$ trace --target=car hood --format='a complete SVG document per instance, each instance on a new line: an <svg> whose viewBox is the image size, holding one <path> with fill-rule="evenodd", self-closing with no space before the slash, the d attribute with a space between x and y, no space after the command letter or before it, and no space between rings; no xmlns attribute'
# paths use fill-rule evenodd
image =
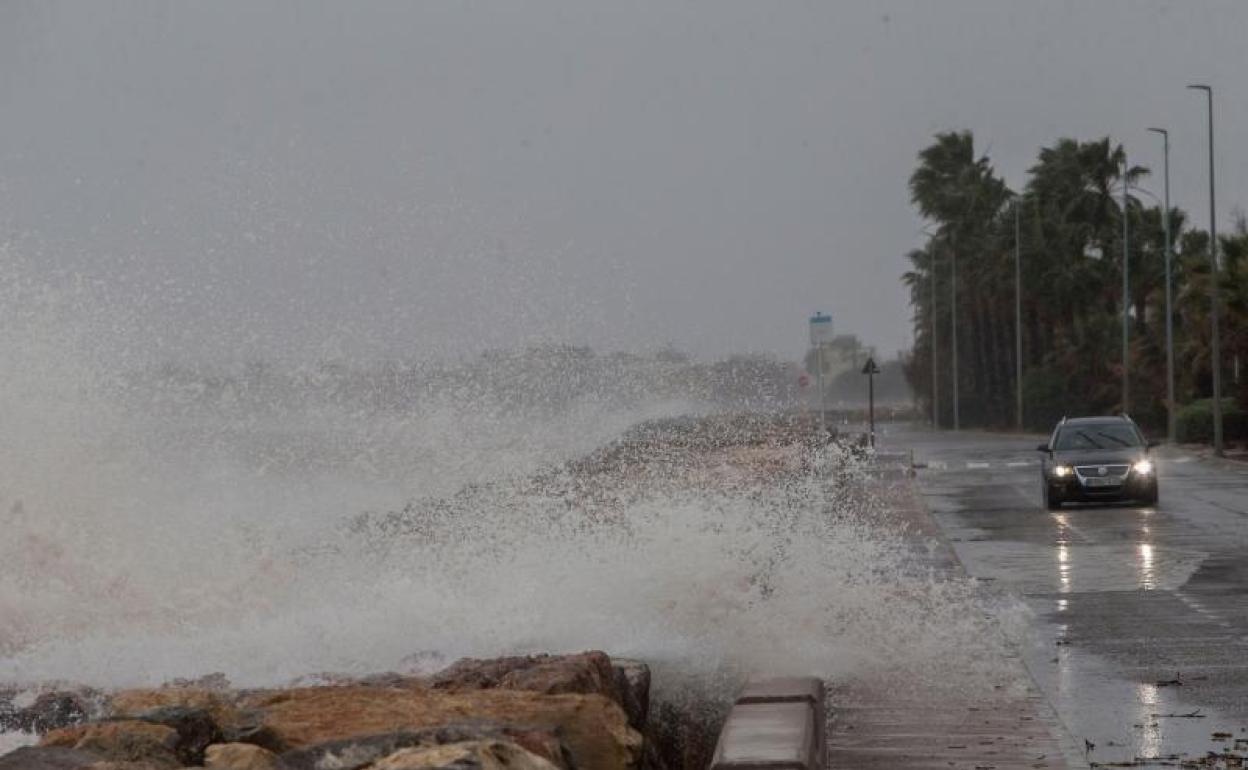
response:
<svg viewBox="0 0 1248 770"><path fill-rule="evenodd" d="M1145 456L1146 452L1142 447L1114 450L1060 450L1053 453L1054 462L1073 465L1095 465L1132 464Z"/></svg>

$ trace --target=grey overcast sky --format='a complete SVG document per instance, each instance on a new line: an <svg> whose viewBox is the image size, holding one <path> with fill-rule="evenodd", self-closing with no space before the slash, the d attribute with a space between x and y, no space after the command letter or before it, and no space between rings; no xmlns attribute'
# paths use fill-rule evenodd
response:
<svg viewBox="0 0 1248 770"><path fill-rule="evenodd" d="M1207 224L1204 102L1184 85L1201 80L1217 88L1219 215L1248 205L1248 3L1144 0L931 1L475 2L57 2L0 2L0 236L3 258L52 279L78 274L98 282L144 346L167 355L418 356L559 341L630 350L672 344L707 357L745 350L800 356L810 311L831 311L837 326L890 353L910 345L909 311L899 278L921 225L909 205L906 184L917 151L939 130L968 128L1014 187L1041 146L1060 136L1124 140L1133 161L1160 168L1160 142L1146 126L1171 128L1174 202Z"/></svg>

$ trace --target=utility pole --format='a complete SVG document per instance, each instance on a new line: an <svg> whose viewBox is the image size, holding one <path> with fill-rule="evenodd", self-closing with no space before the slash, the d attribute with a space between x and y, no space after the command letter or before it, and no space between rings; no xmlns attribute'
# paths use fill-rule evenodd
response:
<svg viewBox="0 0 1248 770"><path fill-rule="evenodd" d="M1123 222L1122 239L1123 243L1122 264L1123 286L1122 290L1123 312L1122 341L1122 413L1127 415L1129 407L1129 318L1130 306L1129 281L1129 187L1128 178L1130 166L1124 153L1123 164L1122 214Z"/></svg>
<svg viewBox="0 0 1248 770"><path fill-rule="evenodd" d="M1221 392L1221 372L1219 318L1220 297L1218 284L1220 273L1217 252L1215 185L1214 150L1213 98L1211 85L1194 84L1187 87L1191 89L1202 90L1206 93L1208 106L1208 141L1209 163L1210 215L1209 245L1210 257L1211 341L1211 363L1213 394L1213 411L1214 453L1218 456L1224 455Z"/></svg>
<svg viewBox="0 0 1248 770"><path fill-rule="evenodd" d="M1172 293L1172 240L1170 228L1169 163L1169 150L1168 131L1163 128L1150 128L1147 130L1160 134L1163 138L1163 164L1164 171L1163 218L1165 282L1165 314L1167 373L1167 441L1173 445L1176 441L1176 417L1173 334Z"/></svg>
<svg viewBox="0 0 1248 770"><path fill-rule="evenodd" d="M1015 419L1017 429L1022 430L1023 424L1022 348L1021 289L1021 230L1020 221L1021 197L1016 196L1014 209L1015 239L1015 302L1016 382L1016 412Z"/></svg>

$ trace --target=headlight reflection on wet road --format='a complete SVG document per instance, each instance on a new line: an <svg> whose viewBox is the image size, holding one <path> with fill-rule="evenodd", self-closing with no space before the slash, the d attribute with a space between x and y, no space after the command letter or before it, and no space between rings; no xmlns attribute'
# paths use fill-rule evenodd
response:
<svg viewBox="0 0 1248 770"><path fill-rule="evenodd" d="M1140 683L1137 688L1137 703L1140 709L1136 724L1140 725L1138 756L1149 758L1158 757L1162 752L1162 731L1157 717L1159 701L1158 687L1154 684L1148 683Z"/></svg>
<svg viewBox="0 0 1248 770"><path fill-rule="evenodd" d="M1154 552L1153 545L1149 543L1140 543L1137 548L1138 554L1138 566L1140 585L1144 590L1151 590L1156 587L1154 569Z"/></svg>
<svg viewBox="0 0 1248 770"><path fill-rule="evenodd" d="M1061 593L1069 593L1072 589L1072 568L1068 534L1069 530L1069 521L1066 514L1059 513L1054 515L1059 528L1057 539L1057 550L1059 589Z"/></svg>

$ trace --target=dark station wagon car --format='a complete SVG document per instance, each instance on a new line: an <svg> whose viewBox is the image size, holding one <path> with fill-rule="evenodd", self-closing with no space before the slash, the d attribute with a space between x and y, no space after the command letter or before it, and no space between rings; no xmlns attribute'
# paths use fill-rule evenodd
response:
<svg viewBox="0 0 1248 770"><path fill-rule="evenodd" d="M1103 417L1063 418L1055 428L1048 442L1037 448L1045 454L1041 467L1042 494L1046 507L1051 510L1059 509L1065 502L1137 501L1147 505L1155 504L1158 498L1158 485L1155 469L1148 450L1156 443L1147 441L1134 421L1125 415Z"/></svg>

